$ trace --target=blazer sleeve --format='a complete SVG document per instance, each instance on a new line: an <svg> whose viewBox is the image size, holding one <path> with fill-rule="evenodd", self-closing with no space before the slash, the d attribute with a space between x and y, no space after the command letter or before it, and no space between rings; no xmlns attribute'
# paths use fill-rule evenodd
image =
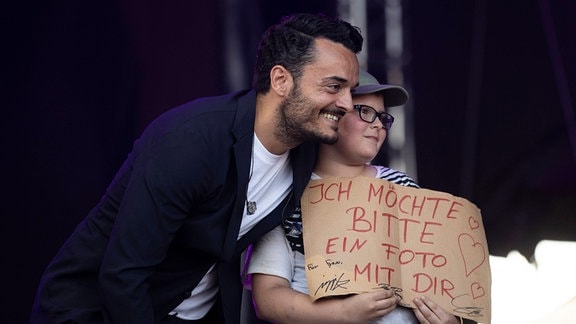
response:
<svg viewBox="0 0 576 324"><path fill-rule="evenodd" d="M125 187L100 270L100 292L106 316L114 323L153 323L154 315L148 279L155 271L155 267L165 259L171 243L178 230L189 215L196 202L200 200L210 178L211 167L215 164L206 135L198 130L189 131L168 131L159 136L152 134L145 135L135 147L133 161L128 182L120 184Z"/></svg>

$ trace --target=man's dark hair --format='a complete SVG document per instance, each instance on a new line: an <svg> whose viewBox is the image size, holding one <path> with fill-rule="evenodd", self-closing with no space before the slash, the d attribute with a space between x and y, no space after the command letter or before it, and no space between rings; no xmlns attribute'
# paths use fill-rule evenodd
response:
<svg viewBox="0 0 576 324"><path fill-rule="evenodd" d="M296 81L302 76L304 66L313 62L315 55L314 39L323 38L343 45L354 53L360 52L362 48L363 38L358 28L343 20L326 16L322 14L315 14L301 13L283 17L280 23L272 26L264 33L258 47L258 51L253 78L253 88L259 93L267 93L270 88L270 71L273 66L280 65L288 70Z"/></svg>

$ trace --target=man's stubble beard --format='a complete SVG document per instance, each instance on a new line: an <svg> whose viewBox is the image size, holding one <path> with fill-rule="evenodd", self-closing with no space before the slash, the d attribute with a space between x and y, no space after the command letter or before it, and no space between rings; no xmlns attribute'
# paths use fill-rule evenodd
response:
<svg viewBox="0 0 576 324"><path fill-rule="evenodd" d="M306 141L312 141L327 144L334 144L338 139L337 135L330 136L321 132L317 124L311 123L314 119L318 120L317 111L313 109L314 105L311 101L301 93L299 85L297 84L286 98L280 105L279 109L280 113L276 125L274 134L277 139L289 147L294 147Z"/></svg>

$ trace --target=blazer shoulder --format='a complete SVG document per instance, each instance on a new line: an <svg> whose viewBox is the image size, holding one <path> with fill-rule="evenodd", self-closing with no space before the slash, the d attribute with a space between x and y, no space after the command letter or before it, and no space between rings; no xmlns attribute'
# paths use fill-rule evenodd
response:
<svg viewBox="0 0 576 324"><path fill-rule="evenodd" d="M166 111L153 120L145 129L142 135L153 134L155 138L169 132L191 128L195 130L203 129L218 129L223 127L229 129L238 121L254 115L255 95L252 90L244 90L220 96L198 98Z"/></svg>

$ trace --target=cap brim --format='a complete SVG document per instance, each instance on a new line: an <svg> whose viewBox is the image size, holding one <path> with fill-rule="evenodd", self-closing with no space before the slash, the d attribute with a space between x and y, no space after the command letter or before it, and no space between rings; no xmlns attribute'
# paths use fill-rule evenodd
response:
<svg viewBox="0 0 576 324"><path fill-rule="evenodd" d="M353 89L353 94L370 94L380 92L384 95L384 104L386 108L391 107L404 105L408 100L408 93L404 88L397 86L392 85L374 84L359 86Z"/></svg>

